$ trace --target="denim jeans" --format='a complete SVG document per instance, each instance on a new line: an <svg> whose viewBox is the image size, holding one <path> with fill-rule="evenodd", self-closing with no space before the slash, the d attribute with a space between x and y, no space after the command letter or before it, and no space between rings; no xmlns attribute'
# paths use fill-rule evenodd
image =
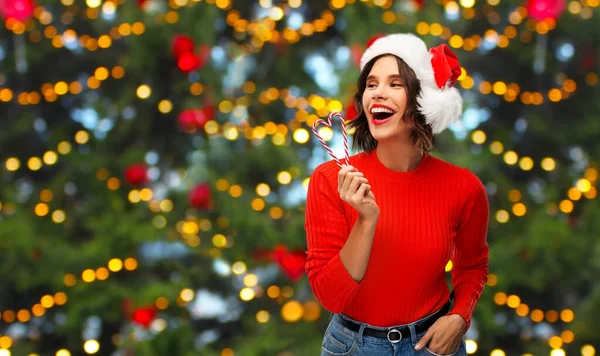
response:
<svg viewBox="0 0 600 356"><path fill-rule="evenodd" d="M341 317L361 325L360 331L355 332L344 327L333 317L326 330L321 349L321 356L430 356L441 356L431 351L425 347L417 352L414 348L418 341L423 337L426 332L416 333L414 325L428 318L427 317L413 323L396 327L408 326L411 332L411 337L402 338L398 343L392 343L386 339L363 335L364 327L368 327L381 330L386 330L390 329L371 326L367 324L356 321L340 313ZM467 356L464 339L457 352L450 355L459 356Z"/></svg>

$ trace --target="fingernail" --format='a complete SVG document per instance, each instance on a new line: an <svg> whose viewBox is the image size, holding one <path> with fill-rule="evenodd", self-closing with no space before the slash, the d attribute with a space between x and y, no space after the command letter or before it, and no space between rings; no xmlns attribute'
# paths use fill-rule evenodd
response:
<svg viewBox="0 0 600 356"><path fill-rule="evenodd" d="M415 347L416 350L418 350L422 347L421 346L418 342Z"/></svg>

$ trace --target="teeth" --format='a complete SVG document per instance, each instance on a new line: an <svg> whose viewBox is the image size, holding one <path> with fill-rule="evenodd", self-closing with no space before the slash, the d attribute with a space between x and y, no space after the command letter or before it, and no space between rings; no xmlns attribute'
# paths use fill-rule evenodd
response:
<svg viewBox="0 0 600 356"><path fill-rule="evenodd" d="M395 111L386 108L378 107L374 107L376 108L372 108L371 111L372 114L377 113L386 113L393 114L394 112Z"/></svg>

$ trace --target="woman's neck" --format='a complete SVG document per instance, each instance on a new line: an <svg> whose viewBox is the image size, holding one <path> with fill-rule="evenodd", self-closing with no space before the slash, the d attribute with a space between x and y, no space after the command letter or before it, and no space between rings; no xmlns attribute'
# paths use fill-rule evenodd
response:
<svg viewBox="0 0 600 356"><path fill-rule="evenodd" d="M413 145L410 143L395 141L397 142L378 142L378 146L376 148L376 153L379 160L383 165L392 170L400 172L407 172L412 170L419 166L424 154L422 149Z"/></svg>

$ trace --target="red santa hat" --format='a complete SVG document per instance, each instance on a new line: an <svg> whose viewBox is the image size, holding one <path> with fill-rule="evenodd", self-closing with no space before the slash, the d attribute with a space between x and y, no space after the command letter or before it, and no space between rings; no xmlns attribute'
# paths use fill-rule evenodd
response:
<svg viewBox="0 0 600 356"><path fill-rule="evenodd" d="M427 50L425 43L419 38L412 34L393 34L377 38L366 50L361 57L360 66L361 71L369 61L382 54L392 54L402 59L415 73L421 84L421 93L417 100L420 107L420 111L425 117L426 121L432 128L433 134L438 134L460 118L462 111L462 97L454 85L461 73L461 68L456 55L444 44Z"/></svg>

